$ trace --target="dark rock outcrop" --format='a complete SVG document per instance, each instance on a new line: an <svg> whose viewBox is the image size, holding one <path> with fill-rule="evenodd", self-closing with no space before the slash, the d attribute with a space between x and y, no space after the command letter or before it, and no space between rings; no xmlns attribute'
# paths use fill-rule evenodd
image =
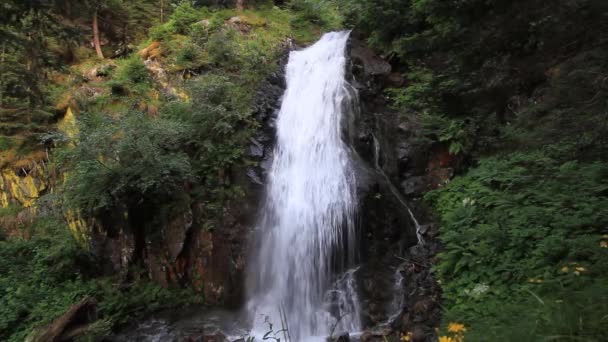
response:
<svg viewBox="0 0 608 342"><path fill-rule="evenodd" d="M189 197L186 184L182 198L173 201L163 208L115 208L99 215L98 219L87 221L91 235L90 241L92 250L100 259L107 272L121 274L126 278L146 277L163 286L174 284L190 287L203 292L206 303L214 305L238 306L242 302L248 237L252 229L263 193L265 179L271 162L274 142L274 122L285 84L281 68L260 84L253 103L253 116L258 122L260 128L255 132L246 151L248 163L223 172L219 177L242 190L243 196L223 202L219 211L212 212L204 205ZM145 273L132 273L134 263L144 267ZM287 63L284 57L281 66Z"/></svg>
<svg viewBox="0 0 608 342"><path fill-rule="evenodd" d="M362 265L358 273L361 295L363 299L364 323L370 330L362 336L362 341L382 341L384 336L407 331L416 336L416 341L433 341L435 327L439 325L440 313L439 305L440 289L431 273L431 267L439 246L436 240L436 227L420 199L424 193L442 184L450 178L453 160L445 148L421 143L415 138L418 127L414 119L406 117L391 107L389 100L385 95L385 88L404 84L405 80L397 73L392 71L391 65L373 52L357 35L353 34L350 46L352 84L358 89L360 110L356 116L353 146L360 158L360 203L361 251Z"/></svg>

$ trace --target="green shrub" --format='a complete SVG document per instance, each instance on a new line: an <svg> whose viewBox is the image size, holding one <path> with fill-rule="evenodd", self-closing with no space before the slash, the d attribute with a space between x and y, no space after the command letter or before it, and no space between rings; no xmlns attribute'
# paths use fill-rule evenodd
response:
<svg viewBox="0 0 608 342"><path fill-rule="evenodd" d="M135 54L118 62L118 66L112 78L108 83L112 94L121 96L130 94L137 95L143 95L151 86L151 79L147 69L142 59L136 54Z"/></svg>
<svg viewBox="0 0 608 342"><path fill-rule="evenodd" d="M19 205L10 205L7 207L0 207L0 217L16 216L14 215L16 215L23 210L23 207Z"/></svg>
<svg viewBox="0 0 608 342"><path fill-rule="evenodd" d="M209 30L214 31L218 30L222 28L226 22L228 20L236 14L237 13L233 10L229 9L221 9L223 10L218 10L214 12L210 19L210 21Z"/></svg>
<svg viewBox="0 0 608 342"><path fill-rule="evenodd" d="M176 32L176 31L171 21L163 24L155 26L150 30L149 36L151 40L156 41L169 41Z"/></svg>
<svg viewBox="0 0 608 342"><path fill-rule="evenodd" d="M116 72L115 78L120 81L125 81L130 83L135 84L141 83L149 81L149 75L144 63L137 55L135 55L123 60L119 65L118 69Z"/></svg>
<svg viewBox="0 0 608 342"><path fill-rule="evenodd" d="M177 65L182 68L189 68L193 69L204 63L203 50L197 45L189 43L184 46L176 53L175 60Z"/></svg>
<svg viewBox="0 0 608 342"><path fill-rule="evenodd" d="M163 307L174 307L199 300L188 291L164 289L148 282L139 282L124 286L119 286L119 279L111 278L95 278L98 268L92 256L86 251L80 248L60 216L55 213L50 213L36 220L32 227L23 227L34 233L30 240L14 239L0 241L0 330L0 338L4 341L23 341L33 328L45 325L61 315L72 305L86 296L93 296L99 303L99 321L88 331L89 336L99 338L108 334L115 325L124 323L142 314L151 312Z"/></svg>
<svg viewBox="0 0 608 342"><path fill-rule="evenodd" d="M233 28L226 28L212 34L209 38L207 49L211 62L224 68L235 71L239 69L240 63L238 34Z"/></svg>
<svg viewBox="0 0 608 342"><path fill-rule="evenodd" d="M288 7L295 13L295 17L292 23L295 27L301 27L308 24L313 24L327 30L338 29L341 23L341 19L334 6L333 2L324 0L292 0L288 3Z"/></svg>
<svg viewBox="0 0 608 342"><path fill-rule="evenodd" d="M192 43L196 45L200 48L204 47L206 44L209 38L210 32L210 28L203 25L197 24L193 25L192 24L190 36Z"/></svg>
<svg viewBox="0 0 608 342"><path fill-rule="evenodd" d="M210 14L206 9L207 8L199 9L193 8L190 2L184 1L179 4L174 10L170 17L171 23L176 33L181 34L188 34L190 31L190 26L194 23L201 20Z"/></svg>
<svg viewBox="0 0 608 342"><path fill-rule="evenodd" d="M524 336L516 335L518 331L528 337L523 340L540 340L560 335L562 339L604 340L607 335L602 326L602 319L607 313L608 292L600 290L600 285L608 279L608 249L602 247L608 244L602 236L608 223L608 166L604 163L582 163L564 158L564 148L550 146L542 150L514 153L500 157L486 158L464 176L458 177L442 189L430 193L425 197L432 202L441 217L441 239L445 246L437 269L442 285L447 309L446 319L466 322L474 333L466 341L488 340L492 331L503 341L514 341ZM504 331L512 327L521 327L508 334Z"/></svg>
<svg viewBox="0 0 608 342"><path fill-rule="evenodd" d="M14 143L11 137L5 136L0 136L0 151L7 150L8 150L14 146Z"/></svg>
<svg viewBox="0 0 608 342"><path fill-rule="evenodd" d="M70 207L81 209L85 212L94 212L101 209L143 201L150 201L154 202L169 198L191 177L190 163L186 155L181 149L185 127L175 122L161 119L152 119L139 112L126 112L116 118L110 118L102 114L88 113L81 116L80 134L75 148L67 150L63 160L70 169L71 176L65 184L65 188Z"/></svg>

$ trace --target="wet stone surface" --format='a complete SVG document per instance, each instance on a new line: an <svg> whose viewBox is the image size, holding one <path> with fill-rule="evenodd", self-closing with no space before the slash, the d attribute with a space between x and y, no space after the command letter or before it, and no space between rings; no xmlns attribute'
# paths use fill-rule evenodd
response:
<svg viewBox="0 0 608 342"><path fill-rule="evenodd" d="M243 323L239 318L239 313L201 307L194 307L178 312L164 312L124 328L107 341L126 342L188 342L192 341L209 342L244 341L247 332L243 327Z"/></svg>

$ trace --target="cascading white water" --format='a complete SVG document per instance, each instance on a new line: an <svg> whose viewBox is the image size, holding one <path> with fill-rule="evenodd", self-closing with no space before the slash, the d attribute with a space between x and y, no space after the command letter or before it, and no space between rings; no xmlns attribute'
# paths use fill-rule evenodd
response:
<svg viewBox="0 0 608 342"><path fill-rule="evenodd" d="M253 334L261 337L270 330L269 321L273 324L273 332L288 327L288 334L278 334L284 341L284 336L293 341L310 341L342 329L360 329L358 305L337 305L337 310L325 301L335 271L343 271L352 260L355 243L354 217L356 208L355 179L348 148L342 138L343 103L350 98L345 77L345 53L349 32L326 33L317 43L303 50L291 52L286 72L287 85L277 123L277 142L267 188L267 198L259 224L260 236L255 259L249 270L249 312L254 315ZM352 297L350 303L357 300L351 273L341 290L341 296Z"/></svg>

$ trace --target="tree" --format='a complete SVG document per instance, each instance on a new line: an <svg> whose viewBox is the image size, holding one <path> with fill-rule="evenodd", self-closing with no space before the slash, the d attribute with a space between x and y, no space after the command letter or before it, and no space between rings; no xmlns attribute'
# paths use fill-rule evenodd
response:
<svg viewBox="0 0 608 342"><path fill-rule="evenodd" d="M97 56L101 59L104 59L104 56L101 47L99 32L98 19L98 12L97 8L96 8L93 13L92 27L93 35L93 41Z"/></svg>
<svg viewBox="0 0 608 342"><path fill-rule="evenodd" d="M44 69L54 64L54 59L48 49L48 43L49 37L54 36L60 38L63 27L55 18L56 8L53 3L45 1L25 1L11 0L3 3L3 9L0 13L0 40L2 41L0 61L0 72L1 76L0 85L0 106L13 108L26 106L31 109L39 107L43 104L45 99L43 87L43 81L45 77Z"/></svg>

